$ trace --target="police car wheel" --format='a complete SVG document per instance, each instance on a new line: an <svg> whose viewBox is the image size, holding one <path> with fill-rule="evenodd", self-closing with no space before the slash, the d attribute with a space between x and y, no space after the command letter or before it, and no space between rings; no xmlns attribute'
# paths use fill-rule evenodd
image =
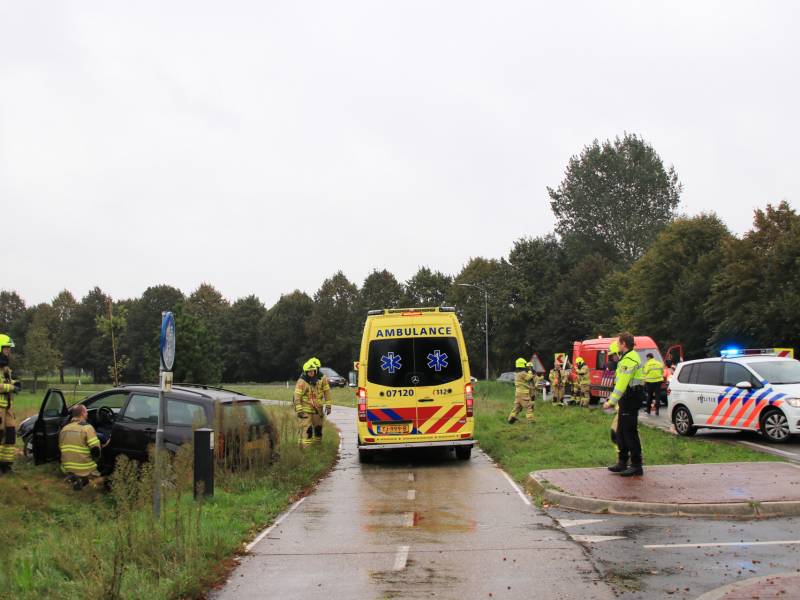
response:
<svg viewBox="0 0 800 600"><path fill-rule="evenodd" d="M684 406L679 406L673 413L672 419L676 432L680 435L690 437L696 434L697 428L693 424L693 420L690 412Z"/></svg>
<svg viewBox="0 0 800 600"><path fill-rule="evenodd" d="M785 415L781 410L776 409L767 412L761 416L760 423L760 428L763 436L769 441L775 443L783 443L788 441L790 436L789 425L788 421Z"/></svg>

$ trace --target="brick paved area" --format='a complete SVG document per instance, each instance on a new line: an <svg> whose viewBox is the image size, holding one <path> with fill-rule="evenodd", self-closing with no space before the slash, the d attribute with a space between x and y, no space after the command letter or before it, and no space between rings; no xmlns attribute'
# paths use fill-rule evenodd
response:
<svg viewBox="0 0 800 600"><path fill-rule="evenodd" d="M800 467L788 463L770 462L738 463L650 466L645 466L645 475L641 477L622 478L603 468L564 469L539 471L537 474L562 491L573 495L599 499L644 502L689 504L698 503L800 501Z"/></svg>

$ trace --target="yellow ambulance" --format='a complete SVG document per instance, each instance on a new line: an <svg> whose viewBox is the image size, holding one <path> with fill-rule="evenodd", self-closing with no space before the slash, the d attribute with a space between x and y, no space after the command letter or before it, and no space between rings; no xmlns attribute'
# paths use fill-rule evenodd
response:
<svg viewBox="0 0 800 600"><path fill-rule="evenodd" d="M443 446L453 447L458 459L469 460L474 439L473 389L464 338L453 307L369 310L364 329L357 372L357 419L359 459L365 463L373 458L374 452L387 449Z"/></svg>

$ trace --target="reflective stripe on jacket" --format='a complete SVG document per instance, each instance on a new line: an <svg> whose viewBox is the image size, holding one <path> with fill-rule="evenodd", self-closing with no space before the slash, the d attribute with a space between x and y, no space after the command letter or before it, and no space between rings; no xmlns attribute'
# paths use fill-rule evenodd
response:
<svg viewBox="0 0 800 600"><path fill-rule="evenodd" d="M101 444L92 425L74 419L62 429L59 435L59 446L61 453L61 467L63 472L85 477L97 470L97 465L91 454L91 449L95 447L100 448Z"/></svg>

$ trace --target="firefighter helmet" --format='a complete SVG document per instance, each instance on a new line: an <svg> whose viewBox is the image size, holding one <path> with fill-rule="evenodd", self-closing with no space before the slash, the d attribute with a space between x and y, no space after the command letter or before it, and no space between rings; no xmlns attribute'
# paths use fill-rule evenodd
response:
<svg viewBox="0 0 800 600"><path fill-rule="evenodd" d="M314 358L313 360L313 358L306 361L303 366L303 371L306 372L314 370L317 370L317 365Z"/></svg>
<svg viewBox="0 0 800 600"><path fill-rule="evenodd" d="M527 361L523 358L517 358L515 364L516 368L525 368L527 365Z"/></svg>
<svg viewBox="0 0 800 600"><path fill-rule="evenodd" d="M4 334L0 334L0 348L5 347L10 347L14 349L15 345L13 341L8 335Z"/></svg>
<svg viewBox="0 0 800 600"><path fill-rule="evenodd" d="M575 361L576 365L580 365L584 363L585 362L583 358L581 357L577 357Z"/></svg>

